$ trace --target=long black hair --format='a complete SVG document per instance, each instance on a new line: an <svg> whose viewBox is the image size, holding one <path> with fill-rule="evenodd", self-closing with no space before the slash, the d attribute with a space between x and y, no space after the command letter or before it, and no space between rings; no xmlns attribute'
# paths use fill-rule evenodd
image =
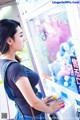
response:
<svg viewBox="0 0 80 120"><path fill-rule="evenodd" d="M16 28L21 25L20 24L18 21L17 21L9 19L3 19L1 20L0 21L0 51L3 55L4 54L9 50L9 46L7 42L7 38L9 37L14 38L15 33L17 32Z"/></svg>

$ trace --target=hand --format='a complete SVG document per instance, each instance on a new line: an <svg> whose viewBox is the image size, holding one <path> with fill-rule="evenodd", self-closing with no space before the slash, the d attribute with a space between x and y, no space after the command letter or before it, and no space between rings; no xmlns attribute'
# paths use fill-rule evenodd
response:
<svg viewBox="0 0 80 120"><path fill-rule="evenodd" d="M45 104L50 103L52 101L53 97L54 96L48 96L44 98L43 101Z"/></svg>
<svg viewBox="0 0 80 120"><path fill-rule="evenodd" d="M49 103L49 104L52 109L54 114L57 110L58 110L64 106L65 106L64 101L62 100L56 100L53 102Z"/></svg>

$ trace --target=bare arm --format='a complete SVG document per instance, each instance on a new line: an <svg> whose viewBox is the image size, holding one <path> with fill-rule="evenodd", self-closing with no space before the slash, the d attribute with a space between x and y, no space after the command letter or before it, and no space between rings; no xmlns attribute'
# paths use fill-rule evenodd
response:
<svg viewBox="0 0 80 120"><path fill-rule="evenodd" d="M28 79L29 78L23 77L21 77L17 80L16 85L19 89L23 95L26 100L29 104L31 106L37 110L48 113L53 113L57 111L63 104L63 101L58 101L58 100L54 102L50 103L50 106L47 106L42 100L37 97L32 89L32 88Z"/></svg>

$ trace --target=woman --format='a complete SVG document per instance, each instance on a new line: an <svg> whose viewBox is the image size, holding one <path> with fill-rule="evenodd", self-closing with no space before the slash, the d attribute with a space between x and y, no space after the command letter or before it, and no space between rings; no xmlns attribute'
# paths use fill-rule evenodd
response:
<svg viewBox="0 0 80 120"><path fill-rule="evenodd" d="M0 21L0 50L2 54L0 61L3 64L0 67L1 67L8 61L14 61L14 63L10 64L7 70L7 76L6 74L8 84L13 92L14 94L14 99L18 109L20 111L18 115L15 119L22 120L21 116L25 120L34 120L32 114L30 107L30 105L32 109L33 109L36 120L45 120L45 119L44 113L48 113L51 114L55 112L61 108L64 104L62 100L57 100L54 102L49 102L51 98L52 97L47 97L42 100L41 99L37 97L36 92L37 94L37 90L35 86L37 85L39 81L39 77L37 73L33 71L28 68L25 67L20 64L20 61L18 57L16 57L16 52L18 51L22 51L24 46L23 33L21 28L20 23L14 20L6 19L4 19Z"/></svg>

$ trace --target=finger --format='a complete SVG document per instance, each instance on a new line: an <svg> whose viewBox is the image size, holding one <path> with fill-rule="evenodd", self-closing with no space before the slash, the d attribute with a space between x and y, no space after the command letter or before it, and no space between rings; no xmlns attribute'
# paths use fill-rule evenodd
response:
<svg viewBox="0 0 80 120"><path fill-rule="evenodd" d="M65 106L65 104L63 102L59 102L57 105L61 108Z"/></svg>
<svg viewBox="0 0 80 120"><path fill-rule="evenodd" d="M62 100L56 100L55 103L56 104L60 106L64 105L64 101Z"/></svg>
<svg viewBox="0 0 80 120"><path fill-rule="evenodd" d="M56 102L61 103L59 102L64 103L64 101L62 100L57 100L59 99L55 100Z"/></svg>
<svg viewBox="0 0 80 120"><path fill-rule="evenodd" d="M53 98L52 94L51 96L48 96L48 98Z"/></svg>

